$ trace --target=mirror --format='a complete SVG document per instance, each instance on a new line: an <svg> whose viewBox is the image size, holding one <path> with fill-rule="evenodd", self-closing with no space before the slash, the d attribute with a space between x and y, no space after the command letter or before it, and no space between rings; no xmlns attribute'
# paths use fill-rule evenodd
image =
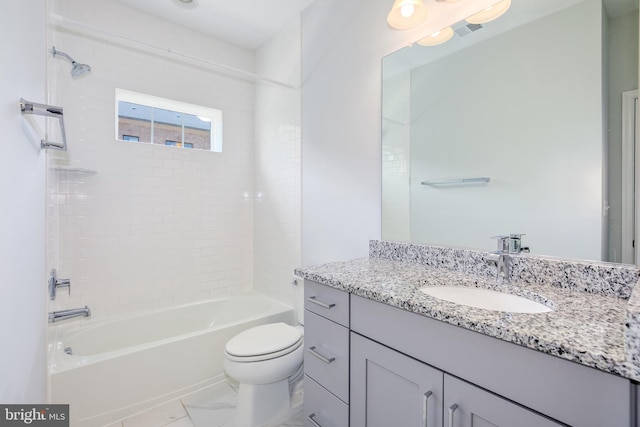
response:
<svg viewBox="0 0 640 427"><path fill-rule="evenodd" d="M638 84L638 0L514 0L510 10L498 19L475 29L463 22L453 25L457 35L445 44L434 47L410 46L383 58L383 128L382 239L471 248L492 251L497 247L491 236L524 233L523 242L535 254L566 258L635 263L634 188L635 107Z"/></svg>

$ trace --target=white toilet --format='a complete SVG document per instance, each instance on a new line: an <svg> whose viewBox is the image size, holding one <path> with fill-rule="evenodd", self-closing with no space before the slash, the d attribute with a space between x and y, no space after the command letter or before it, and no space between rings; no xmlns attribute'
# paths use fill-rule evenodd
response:
<svg viewBox="0 0 640 427"><path fill-rule="evenodd" d="M283 323L273 323L255 327L242 332L227 342L225 349L224 368L227 374L239 382L236 416L238 427L258 427L270 421L286 415L290 409L290 388L289 379L300 372L303 360L303 337L300 329Z"/></svg>
<svg viewBox="0 0 640 427"><path fill-rule="evenodd" d="M272 323L251 328L240 333L229 340L225 347L224 369L228 375L239 383L236 412L237 427L258 427L288 415L291 409L290 384L295 380L302 377L303 351L304 351L302 327L296 327L281 323ZM299 321L303 321L299 315Z"/></svg>

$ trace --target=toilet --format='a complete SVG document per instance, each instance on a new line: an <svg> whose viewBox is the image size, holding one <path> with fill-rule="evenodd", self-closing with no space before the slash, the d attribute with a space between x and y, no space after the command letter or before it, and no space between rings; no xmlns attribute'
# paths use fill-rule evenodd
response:
<svg viewBox="0 0 640 427"><path fill-rule="evenodd" d="M274 323L259 326L243 331L228 341L225 347L224 369L228 375L239 383L236 419L239 427L259 427L270 421L286 415L290 409L290 378L300 373L303 360L303 336L300 329L283 323Z"/></svg>
<svg viewBox="0 0 640 427"><path fill-rule="evenodd" d="M239 333L226 343L224 355L224 368L228 376L236 380L239 384L236 411L237 427L260 427L272 421L288 416L291 410L291 388L302 376L303 354L304 350L302 326L295 327L281 322L257 326ZM302 323L300 314L298 320Z"/></svg>

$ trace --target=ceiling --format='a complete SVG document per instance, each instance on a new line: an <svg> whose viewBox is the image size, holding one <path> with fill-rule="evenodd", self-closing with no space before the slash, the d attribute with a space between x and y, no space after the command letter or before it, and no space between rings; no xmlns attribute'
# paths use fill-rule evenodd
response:
<svg viewBox="0 0 640 427"><path fill-rule="evenodd" d="M261 46L304 9L315 0L193 0L190 6L186 6L179 0L115 0L121 3L167 20L183 25L221 40L252 50ZM611 18L638 8L638 0L603 0ZM388 0L391 6L393 0Z"/></svg>
<svg viewBox="0 0 640 427"><path fill-rule="evenodd" d="M190 6L184 6L180 0L115 0L121 3L159 17L188 27L211 36L251 50L258 48L268 40L286 24L294 18L315 0L193 0Z"/></svg>

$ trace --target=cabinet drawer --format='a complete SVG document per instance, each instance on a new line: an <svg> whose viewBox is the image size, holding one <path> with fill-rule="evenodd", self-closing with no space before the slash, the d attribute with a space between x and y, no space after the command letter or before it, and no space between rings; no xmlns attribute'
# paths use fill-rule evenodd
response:
<svg viewBox="0 0 640 427"><path fill-rule="evenodd" d="M347 427L349 424L348 418L349 414L348 406L343 402L321 386L311 378L305 375L304 384L304 427Z"/></svg>
<svg viewBox="0 0 640 427"><path fill-rule="evenodd" d="M305 342L304 365L305 373L347 404L349 400L349 329L308 311L305 311Z"/></svg>
<svg viewBox="0 0 640 427"><path fill-rule="evenodd" d="M347 327L349 326L349 293L328 286L322 285L312 281L305 280L305 309Z"/></svg>

